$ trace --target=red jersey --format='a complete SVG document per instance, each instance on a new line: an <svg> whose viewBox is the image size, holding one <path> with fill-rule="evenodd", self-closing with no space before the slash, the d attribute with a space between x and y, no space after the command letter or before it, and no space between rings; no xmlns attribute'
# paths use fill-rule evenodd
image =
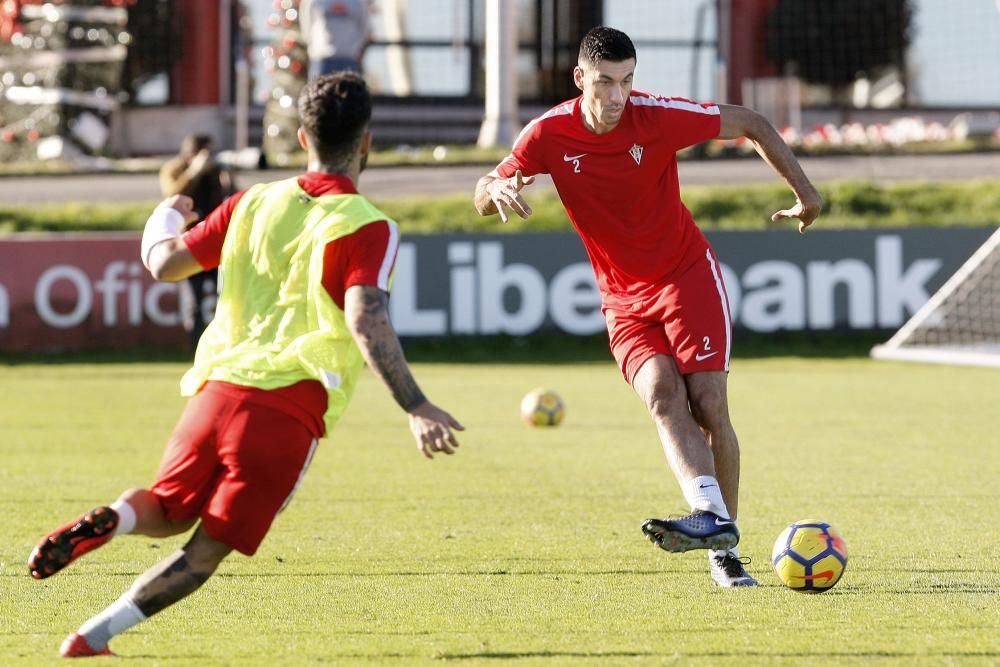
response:
<svg viewBox="0 0 1000 667"><path fill-rule="evenodd" d="M511 152L496 169L501 177L511 177L519 168L525 176L541 173L550 174L569 217L581 237L592 264L600 290L605 294L628 296L642 291L645 286L665 281L678 270L683 270L692 257L700 258L708 244L680 199L676 151L718 136L720 129L720 107L677 98L666 98L632 90L618 125L608 133L597 134L586 128L581 111L582 96L560 104L529 123L519 135Z"/></svg>
<svg viewBox="0 0 1000 667"><path fill-rule="evenodd" d="M353 233L329 242L325 248L322 284L338 307L343 310L345 290L354 285L371 285L387 292L399 245L398 229L386 221L379 221L364 226ZM268 391L260 390L254 401L282 411L302 421L317 438L324 432L323 417L327 408L327 392L319 381L306 380L284 388ZM245 192L241 191L228 198L203 221L184 233L182 237L189 250L205 270L219 266L222 248L233 213ZM308 172L298 179L299 184L309 196L357 193L352 181L346 176ZM233 395L245 394L247 389L231 386Z"/></svg>

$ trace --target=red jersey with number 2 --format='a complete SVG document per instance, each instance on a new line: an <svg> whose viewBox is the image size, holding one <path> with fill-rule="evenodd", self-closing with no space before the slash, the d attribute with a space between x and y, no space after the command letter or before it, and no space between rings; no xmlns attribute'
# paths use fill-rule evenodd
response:
<svg viewBox="0 0 1000 667"><path fill-rule="evenodd" d="M501 177L512 177L519 168L525 176L541 173L550 173L570 219L581 237L594 269L601 293L624 296L639 294L649 285L661 283L686 268L686 264L703 256L707 243L680 198L676 151L713 138L720 133L720 107L633 91L617 126L606 134L596 134L587 128L581 114L582 96L559 105L529 123L516 140L511 154L496 168Z"/></svg>

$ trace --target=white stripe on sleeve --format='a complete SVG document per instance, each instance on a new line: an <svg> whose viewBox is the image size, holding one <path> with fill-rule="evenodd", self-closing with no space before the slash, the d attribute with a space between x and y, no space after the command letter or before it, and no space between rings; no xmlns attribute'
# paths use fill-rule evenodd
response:
<svg viewBox="0 0 1000 667"><path fill-rule="evenodd" d="M676 98L663 98L639 96L630 96L631 103L638 106L651 106L671 109L675 109L708 115L720 115L720 110L717 105L705 105L690 101Z"/></svg>

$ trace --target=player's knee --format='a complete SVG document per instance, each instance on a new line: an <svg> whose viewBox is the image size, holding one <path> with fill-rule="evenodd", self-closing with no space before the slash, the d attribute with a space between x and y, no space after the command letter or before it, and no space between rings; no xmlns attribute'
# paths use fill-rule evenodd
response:
<svg viewBox="0 0 1000 667"><path fill-rule="evenodd" d="M124 491L119 497L117 501L127 503L135 513L136 521L133 533L154 537L167 537L186 532L193 526L195 519L176 521L168 518L160 497L147 488L135 488Z"/></svg>
<svg viewBox="0 0 1000 667"><path fill-rule="evenodd" d="M685 409L686 402L684 393L679 391L677 387L659 387L651 393L646 399L647 407L651 416L655 419L659 420L670 419L674 417L681 411Z"/></svg>
<svg viewBox="0 0 1000 667"><path fill-rule="evenodd" d="M121 493L117 500L128 503L138 512L148 505L159 504L159 502L155 495L147 488L131 488Z"/></svg>
<svg viewBox="0 0 1000 667"><path fill-rule="evenodd" d="M706 391L691 394L690 405L691 412L696 421L705 431L712 432L730 428L730 422L727 401L725 395L717 391Z"/></svg>
<svg viewBox="0 0 1000 667"><path fill-rule="evenodd" d="M186 559L194 571L210 575L232 550L229 546L207 535L203 529L199 529L183 548Z"/></svg>
<svg viewBox="0 0 1000 667"><path fill-rule="evenodd" d="M165 519L165 529L167 532L167 536L180 534L188 532L198 520L197 518L179 520L169 519Z"/></svg>

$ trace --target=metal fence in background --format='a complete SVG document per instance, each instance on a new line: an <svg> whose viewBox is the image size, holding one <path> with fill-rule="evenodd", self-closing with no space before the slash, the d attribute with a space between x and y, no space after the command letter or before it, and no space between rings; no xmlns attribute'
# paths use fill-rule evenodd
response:
<svg viewBox="0 0 1000 667"><path fill-rule="evenodd" d="M922 110L1000 107L1000 0L964 0L960 5L946 0L698 0L508 0L517 3L519 51L516 64L519 98L525 120L551 105L577 94L571 77L580 37L590 27L601 24L618 27L632 36L639 54L635 87L661 94L719 101L763 103L762 91L780 96L779 104L787 106L789 90L795 93L794 105L806 110ZM379 134L384 141L473 141L480 121L484 84L485 0L377 0L373 3L371 44L363 64L386 122ZM267 40L266 24L254 17L250 38L257 53ZM256 100L267 97L268 78L258 65ZM248 13L257 17L272 0L244 0ZM804 33L796 50L789 40L797 33ZM740 50L740 39L751 41Z"/></svg>
<svg viewBox="0 0 1000 667"><path fill-rule="evenodd" d="M371 19L373 40L363 59L364 72L377 98L375 123L380 142L474 142L482 119L484 85L485 0L384 0L373 4ZM639 52L638 88L680 96L710 99L717 97L717 80L719 0L509 0L518 4L518 53L516 63L518 91L525 122L543 109L578 94L571 78L581 37L594 25L615 25L631 35ZM265 13L273 10L271 0L244 0L250 29L244 36L253 46L245 51L260 54L272 40ZM270 81L259 60L251 63L256 88L252 98L259 102L268 99Z"/></svg>
<svg viewBox="0 0 1000 667"><path fill-rule="evenodd" d="M573 93L568 76L574 63L579 38L591 25L606 24L622 29L632 37L640 54L636 85L659 93L705 99L720 99L721 77L749 61L752 72L805 75L804 65L779 61L776 56L793 56L769 45L781 24L773 15L799 6L797 30L810 32L803 38L819 70L847 65L849 77L867 80L869 88L836 101L817 89L806 105L838 103L917 107L1000 107L1000 0L818 0L507 0L518 4L520 52L517 65L520 96L526 102L554 103ZM363 62L374 88L384 97L481 98L483 91L484 0L373 0L371 15L374 41ZM909 14L906 42L900 53L899 89L879 64L872 49L883 49L894 24L885 15ZM258 55L270 38L267 18L274 0L239 0L248 18L246 35ZM410 72L391 72L386 55L394 50L403 53ZM257 100L266 95L268 82L258 56L251 65L257 73ZM749 34L755 42L748 52L729 53L741 34ZM844 59L853 53L856 70ZM741 62L724 62L737 57Z"/></svg>

